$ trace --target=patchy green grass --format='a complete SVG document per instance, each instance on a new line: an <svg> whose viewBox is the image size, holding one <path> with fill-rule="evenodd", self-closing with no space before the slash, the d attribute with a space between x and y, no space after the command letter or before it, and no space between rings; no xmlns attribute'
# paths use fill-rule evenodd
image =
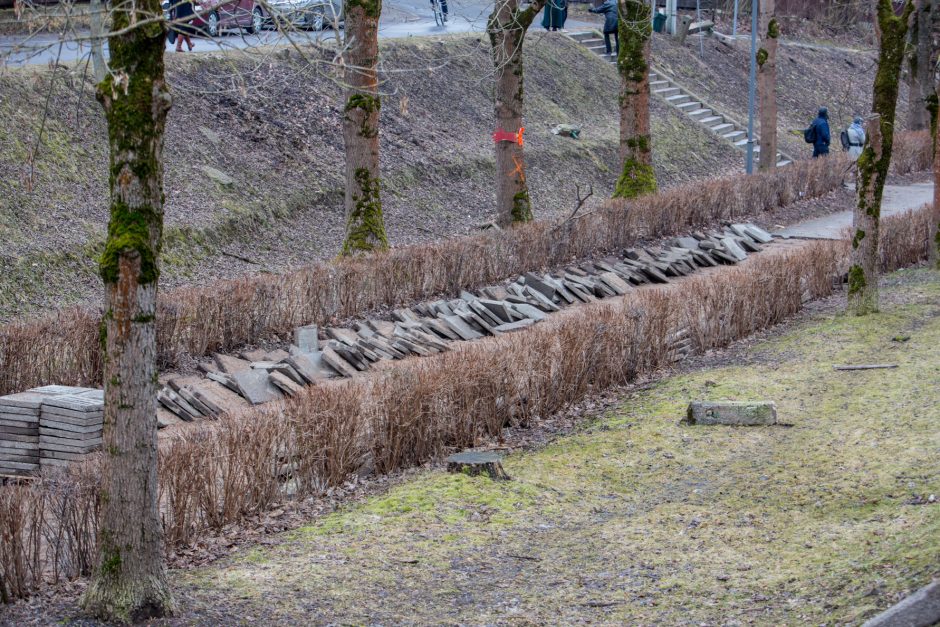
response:
<svg viewBox="0 0 940 627"><path fill-rule="evenodd" d="M834 316L803 321L785 333L753 346L738 365L702 369L671 378L626 398L615 411L539 451L509 456L503 465L514 480L502 483L432 470L377 497L286 535L274 546L247 550L209 568L178 574L196 621L224 616L246 622L364 624L739 624L788 625L856 623L940 573L940 504L914 504L940 488L940 275L910 270L890 277L883 313L865 318ZM785 426L749 428L705 427L679 424L690 399L774 399ZM897 363L897 369L837 373L833 364Z"/></svg>

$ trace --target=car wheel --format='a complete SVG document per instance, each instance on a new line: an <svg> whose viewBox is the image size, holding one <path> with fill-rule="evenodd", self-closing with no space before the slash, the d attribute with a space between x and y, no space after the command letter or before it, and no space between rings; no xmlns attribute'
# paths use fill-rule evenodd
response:
<svg viewBox="0 0 940 627"><path fill-rule="evenodd" d="M207 29L209 36L214 38L219 36L220 30L220 21L217 12L212 12L207 19Z"/></svg>
<svg viewBox="0 0 940 627"><path fill-rule="evenodd" d="M255 32L260 34L264 26L264 19L261 7L255 7L253 11L252 18L252 27Z"/></svg>
<svg viewBox="0 0 940 627"><path fill-rule="evenodd" d="M319 31L323 30L325 20L323 7L321 6L313 9L307 20L307 26L312 30Z"/></svg>

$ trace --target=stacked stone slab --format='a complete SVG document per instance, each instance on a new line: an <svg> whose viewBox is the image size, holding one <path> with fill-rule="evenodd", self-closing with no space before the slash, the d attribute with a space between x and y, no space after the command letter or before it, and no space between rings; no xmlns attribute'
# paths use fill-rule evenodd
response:
<svg viewBox="0 0 940 627"><path fill-rule="evenodd" d="M242 351L241 358L216 354L214 362L199 365L208 378L254 405L300 394L305 387L333 378L354 378L380 361L429 355L449 350L450 344L513 332L543 321L549 314L576 303L588 303L605 298L620 296L643 284L663 284L703 268L740 262L772 240L772 235L752 224L733 224L724 229L699 232L671 241L667 246L626 249L621 256L581 262L552 273L526 273L507 285L483 287L477 295L464 290L456 299L431 301L392 311L392 320L370 320L355 323L353 328L319 328L313 325L296 328L289 352ZM165 387L158 397L164 407L186 421L217 415L199 402L199 391L176 386L174 390ZM669 343L674 362L685 358L692 352L692 342L685 324L678 319L670 330Z"/></svg>
<svg viewBox="0 0 940 627"><path fill-rule="evenodd" d="M46 397L42 402L39 424L39 439L40 461L42 467L65 466L70 462L82 460L87 455L99 449L102 443L104 397L102 390L75 387L73 392Z"/></svg>
<svg viewBox="0 0 940 627"><path fill-rule="evenodd" d="M0 397L0 474L15 475L28 474L39 470L40 457L39 446L39 424L42 395L30 391Z"/></svg>

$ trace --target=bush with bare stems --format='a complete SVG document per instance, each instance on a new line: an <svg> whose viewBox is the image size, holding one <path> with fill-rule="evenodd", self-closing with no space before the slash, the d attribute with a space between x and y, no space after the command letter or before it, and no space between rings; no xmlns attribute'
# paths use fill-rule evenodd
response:
<svg viewBox="0 0 940 627"><path fill-rule="evenodd" d="M690 276L678 284L635 290L624 297L566 309L524 332L457 345L451 352L402 362L368 377L311 387L288 401L258 408L248 414L194 426L161 448L159 464L160 502L169 550L195 542L200 535L239 523L291 499L316 495L347 480L354 473L386 473L424 463L446 452L476 445L499 434L506 425L526 426L596 392L650 376L670 364L670 337L678 325L688 327L696 353L723 345L780 322L800 310L804 301L832 293L835 278L845 274L849 252L848 241L814 241L784 249L766 251L742 266L720 268ZM92 555L96 521L93 463L28 484L0 486L0 589L8 600L26 596L46 582L86 574ZM882 271L889 271L926 258L927 209L887 218L883 223Z"/></svg>
<svg viewBox="0 0 940 627"><path fill-rule="evenodd" d="M803 162L751 177L733 176L696 184L629 201L615 201L598 210L570 219L560 226L541 221L504 231L398 248L371 256L318 263L283 275L259 275L214 283L210 286L172 290L162 296L157 318L160 367L172 368L186 356L199 357L215 351L231 350L264 338L286 337L295 326L361 315L374 309L479 287L524 272L633 245L639 240L676 234L723 220L743 219L790 203L798 199L823 195L841 184L842 159L834 162ZM98 341L99 312L75 307L46 318L0 327L0 393L9 393L48 383L97 386L101 369Z"/></svg>

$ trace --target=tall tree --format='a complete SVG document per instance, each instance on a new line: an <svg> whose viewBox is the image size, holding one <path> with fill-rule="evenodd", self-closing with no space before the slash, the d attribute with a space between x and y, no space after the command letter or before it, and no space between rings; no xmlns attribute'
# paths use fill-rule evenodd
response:
<svg viewBox="0 0 940 627"><path fill-rule="evenodd" d="M656 192L657 185L652 163L649 105L650 94L649 73L652 29L650 4L645 0L618 0L619 19L618 28L619 41L618 70L621 78L620 99L620 144L621 172L615 188L614 197L629 198Z"/></svg>
<svg viewBox="0 0 940 627"><path fill-rule="evenodd" d="M99 267L105 288L106 312L101 323L105 398L103 447L100 496L99 557L82 604L97 616L118 621L138 620L170 614L173 604L163 562L163 540L157 500L156 335L155 323L159 262L163 225L163 147L165 118L172 102L164 77L165 25L158 19L162 12L159 0L138 0L133 3L116 3L112 11L114 32L109 38L110 72L98 86L97 94L107 118L110 158L110 219L105 249Z"/></svg>
<svg viewBox="0 0 940 627"><path fill-rule="evenodd" d="M776 64L778 40L780 34L778 22L775 17L775 0L760 0L760 32L764 34L760 48L757 53L760 126L760 139L759 170L768 170L776 166L777 144Z"/></svg>
<svg viewBox="0 0 940 627"><path fill-rule="evenodd" d="M525 35L534 18L544 6L545 0L534 0L524 9L520 9L518 0L495 0L493 11L488 20L487 28L491 46L491 56L495 71L494 110L497 133L504 132L506 140L495 134L497 224L503 227L532 220L533 215L527 182L522 135L524 94L523 65L523 47ZM516 134L516 139L509 138L511 134Z"/></svg>
<svg viewBox="0 0 940 627"><path fill-rule="evenodd" d="M908 124L909 130L924 130L930 127L931 109L936 107L936 96L933 78L935 64L937 60L937 44L935 36L937 22L940 18L937 0L917 0L916 8L910 30L910 46L908 56L908 73L910 97Z"/></svg>
<svg viewBox="0 0 940 627"><path fill-rule="evenodd" d="M377 65L378 61L378 24L382 6L381 0L345 0L345 38L346 50L344 60L347 91L344 109L343 131L346 155L346 183L345 206L347 223L343 254L352 254L388 248L388 244L381 205L379 153L379 126L381 99L378 93Z"/></svg>
<svg viewBox="0 0 940 627"><path fill-rule="evenodd" d="M878 291L879 229L882 195L891 159L900 71L904 56L908 24L913 8L912 0L906 0L900 15L895 14L891 0L875 0L875 29L879 44L878 66L873 87L872 114L866 125L867 142L857 162L858 172L857 201L853 216L853 231L851 262L848 278L848 309L859 316L878 310Z"/></svg>
<svg viewBox="0 0 940 627"><path fill-rule="evenodd" d="M937 124L937 113L935 108L933 112L933 135L934 139L933 150L934 158L933 162L934 172L934 193L932 218L930 224L928 246L930 266L940 271L940 158L936 158L940 151L940 124ZM938 81L936 94L940 99L940 83Z"/></svg>

